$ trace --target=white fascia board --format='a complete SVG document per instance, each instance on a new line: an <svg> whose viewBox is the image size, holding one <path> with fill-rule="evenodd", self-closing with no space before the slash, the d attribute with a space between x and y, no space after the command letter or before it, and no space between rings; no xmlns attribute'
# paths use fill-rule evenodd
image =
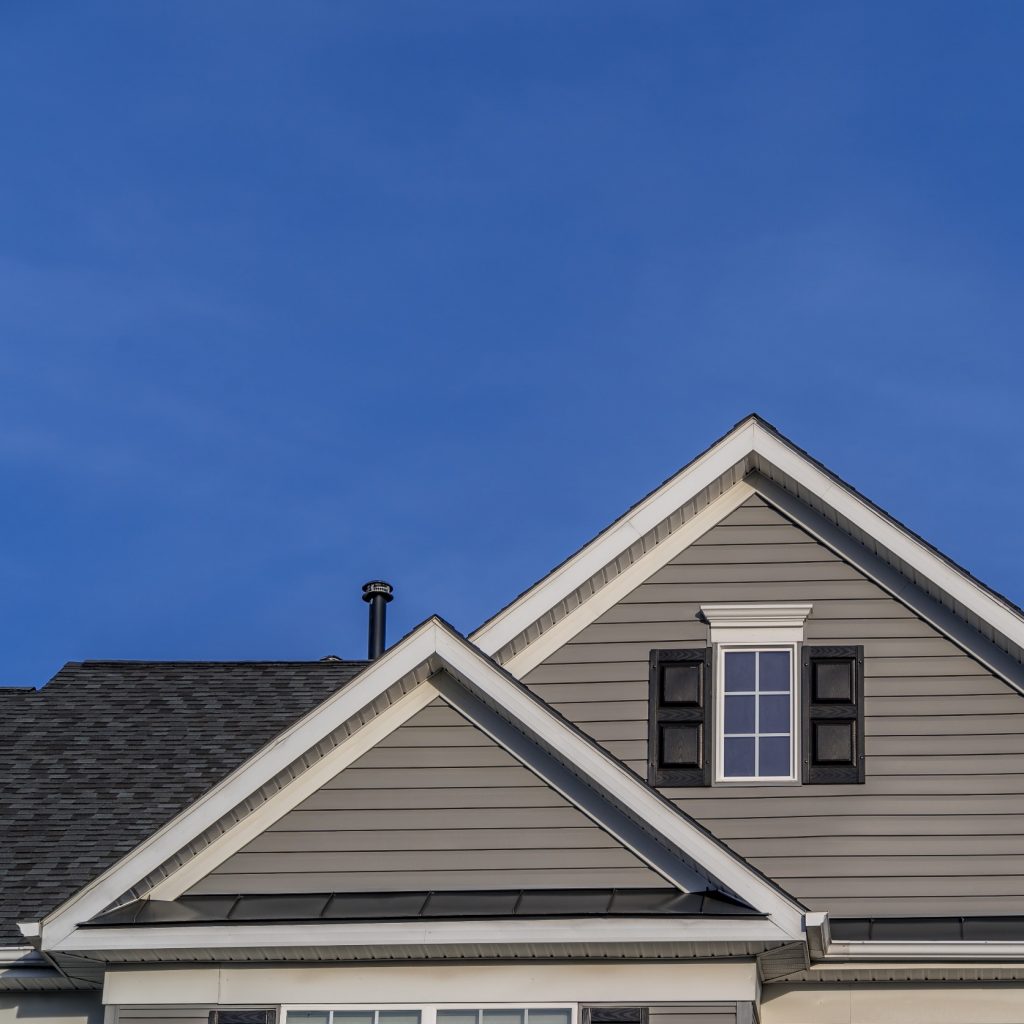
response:
<svg viewBox="0 0 1024 1024"><path fill-rule="evenodd" d="M529 919L359 922L328 922L270 925L201 925L119 928L91 927L76 930L54 945L53 953L98 952L122 950L167 950L253 948L337 947L379 945L422 945L582 943L630 942L637 943L681 942L785 942L786 935L774 922L761 918L602 918L586 917L542 920Z"/></svg>
<svg viewBox="0 0 1024 1024"><path fill-rule="evenodd" d="M896 557L919 572L953 598L1017 644L1024 646L1024 622L1020 615L946 560L935 553L914 536L791 447L773 433L755 421L751 423L754 451L877 541Z"/></svg>
<svg viewBox="0 0 1024 1024"><path fill-rule="evenodd" d="M89 920L147 876L300 757L330 733L385 692L394 683L426 662L435 653L440 621L432 618L379 658L348 684L281 734L210 791L46 917L42 923L42 945L50 949L80 923Z"/></svg>
<svg viewBox="0 0 1024 1024"><path fill-rule="evenodd" d="M522 678L570 640L737 509L757 491L748 484L740 480L665 539L646 553L587 600L506 661L503 666L514 675Z"/></svg>
<svg viewBox="0 0 1024 1024"><path fill-rule="evenodd" d="M769 916L786 932L790 939L802 939L802 908L667 801L617 760L576 731L567 722L509 678L496 665L456 635L443 629L438 635L438 653L459 677L472 680L472 685L496 705L504 709L569 764L575 765L616 801L633 812L681 850L714 881Z"/></svg>
<svg viewBox="0 0 1024 1024"><path fill-rule="evenodd" d="M818 963L827 964L832 962L855 961L860 963L877 962L912 962L919 961L936 962L993 961L1024 963L1024 941L920 941L913 942L847 941L832 941L828 947L828 951Z"/></svg>
<svg viewBox="0 0 1024 1024"><path fill-rule="evenodd" d="M492 655L632 545L750 453L753 448L755 421L749 417L710 449L607 529L575 555L472 634L469 639L488 655Z"/></svg>

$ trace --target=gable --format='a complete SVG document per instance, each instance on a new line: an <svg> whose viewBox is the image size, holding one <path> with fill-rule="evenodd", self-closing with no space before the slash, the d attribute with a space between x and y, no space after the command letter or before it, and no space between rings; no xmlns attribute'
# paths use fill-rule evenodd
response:
<svg viewBox="0 0 1024 1024"><path fill-rule="evenodd" d="M436 699L194 886L187 895L208 894L507 889L665 887L665 881L573 805L442 700Z"/></svg>
<svg viewBox="0 0 1024 1024"><path fill-rule="evenodd" d="M937 906L961 913L1024 913L1024 879L1018 870L1024 850L1024 698L866 576L755 495L528 674L524 682L636 771L646 772L649 649L704 647L709 629L695 617L701 603L719 601L808 601L814 605L806 624L806 642L822 645L864 644L866 783L861 786L730 786L664 791L672 800L809 907L847 916L938 913Z"/></svg>
<svg viewBox="0 0 1024 1024"><path fill-rule="evenodd" d="M470 636L475 644L521 678L699 538L757 491L805 526L809 532L869 575L983 664L1024 694L1024 611L984 584L870 501L756 415L751 415L480 627Z"/></svg>
<svg viewBox="0 0 1024 1024"><path fill-rule="evenodd" d="M535 776L669 884L669 892L689 894L682 910L672 902L666 912L703 919L687 927L686 943L704 939L789 941L801 935L802 909L790 896L670 804L436 616L428 620L363 670L357 679L296 722L178 816L42 920L24 925L39 935L40 948L54 954L147 949L157 956L162 951L232 950L245 959L252 944L307 948L315 932L329 956L358 945L371 957L402 943L407 933L399 922L377 922L368 930L351 921L311 919L278 927L267 922L245 927L231 919L222 931L193 928L197 899L231 907L239 898L239 879L276 873L273 868L226 872L229 895L189 895L222 866L319 791L439 697L530 772L495 785L495 773L519 768L507 763L480 766L455 763L417 771L439 783L418 790L446 789L446 783L467 781L453 789L510 790L510 798L539 792L528 775ZM377 784L354 787L356 810L423 810L391 800L382 790L396 789L386 767L367 770ZM663 898L636 876L631 884L617 852L607 865L599 852L596 867L615 871L615 893L630 893L628 906ZM514 930L519 941L528 943L543 934L550 943L575 935L572 921L546 929L528 924ZM681 936L675 923L629 926L654 941ZM711 906L757 919L736 925L704 919L706 902ZM309 854L305 844L298 849L255 854L275 866L284 858ZM596 847L572 847L574 886L579 889L578 856L593 857ZM406 763L390 770L406 774L400 789L415 784L417 772ZM618 941L622 929L609 921L601 940ZM537 871L536 867L497 869L506 887L516 870ZM463 931L430 929L440 944ZM325 874L354 875L362 869L339 861L340 869ZM313 854L343 855L368 851L330 848ZM293 862L297 873L309 874L310 862ZM212 911L201 916L212 928L219 919ZM275 895L249 890L257 903ZM296 900L295 891L283 891L276 899ZM363 890L354 889L346 897L355 900ZM161 923L149 928L158 910ZM368 831L331 828L327 832ZM413 827L382 830L413 832Z"/></svg>

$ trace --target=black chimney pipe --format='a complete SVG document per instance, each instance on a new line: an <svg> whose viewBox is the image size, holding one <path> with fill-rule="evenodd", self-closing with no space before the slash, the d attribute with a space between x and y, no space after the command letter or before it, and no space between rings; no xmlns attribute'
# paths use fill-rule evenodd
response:
<svg viewBox="0 0 1024 1024"><path fill-rule="evenodd" d="M362 599L369 604L368 658L372 661L380 657L386 646L386 606L393 598L393 587L385 581L375 580L364 584L362 588Z"/></svg>

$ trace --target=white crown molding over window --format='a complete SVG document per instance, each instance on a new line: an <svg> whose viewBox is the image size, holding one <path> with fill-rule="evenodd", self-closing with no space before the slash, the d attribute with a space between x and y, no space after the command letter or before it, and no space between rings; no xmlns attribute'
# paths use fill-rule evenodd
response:
<svg viewBox="0 0 1024 1024"><path fill-rule="evenodd" d="M711 628L711 643L716 644L784 644L803 642L805 622L813 607L811 603L774 603L747 603L707 604L700 607L701 615Z"/></svg>

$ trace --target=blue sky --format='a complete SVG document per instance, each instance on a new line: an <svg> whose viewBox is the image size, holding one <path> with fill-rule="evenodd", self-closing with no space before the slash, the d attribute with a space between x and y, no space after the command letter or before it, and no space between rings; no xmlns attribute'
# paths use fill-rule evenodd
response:
<svg viewBox="0 0 1024 1024"><path fill-rule="evenodd" d="M391 637L435 611L468 632L752 409L997 589L1024 602L1024 554L1020 540L1024 182L1024 7L1016 3L340 3L13 3L0 11L0 682L42 684L64 661L88 658L309 658L365 654L363 580L380 575L395 582Z"/></svg>

